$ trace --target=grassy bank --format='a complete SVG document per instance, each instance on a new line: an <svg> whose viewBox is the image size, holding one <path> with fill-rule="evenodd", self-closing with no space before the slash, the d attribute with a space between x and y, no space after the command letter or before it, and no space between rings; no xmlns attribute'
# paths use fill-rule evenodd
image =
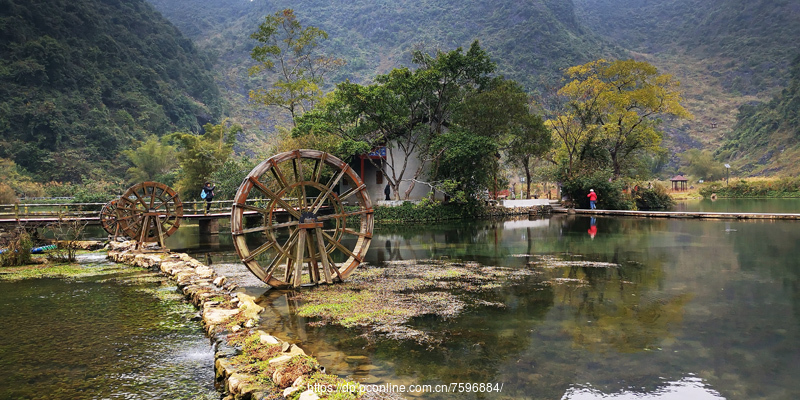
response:
<svg viewBox="0 0 800 400"><path fill-rule="evenodd" d="M708 199L714 195L718 198L800 198L800 177L787 177L785 178L751 178L737 179L727 182L714 182L704 184L698 191L701 196Z"/></svg>

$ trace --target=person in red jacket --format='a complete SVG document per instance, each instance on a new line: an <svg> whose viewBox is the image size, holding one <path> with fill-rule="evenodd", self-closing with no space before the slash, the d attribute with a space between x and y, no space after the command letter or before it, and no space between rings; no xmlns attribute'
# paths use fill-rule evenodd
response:
<svg viewBox="0 0 800 400"><path fill-rule="evenodd" d="M586 196L589 198L590 204L590 209L596 209L596 207L597 195L593 189L590 189L590 191L588 195Z"/></svg>

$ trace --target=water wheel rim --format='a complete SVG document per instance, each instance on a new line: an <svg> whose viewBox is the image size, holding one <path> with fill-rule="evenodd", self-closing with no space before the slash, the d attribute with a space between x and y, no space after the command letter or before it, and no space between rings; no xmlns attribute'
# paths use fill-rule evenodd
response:
<svg viewBox="0 0 800 400"><path fill-rule="evenodd" d="M117 199L114 199L105 204L101 209L100 214L100 222L103 229L109 234L115 234L118 225L116 217Z"/></svg>
<svg viewBox="0 0 800 400"><path fill-rule="evenodd" d="M301 149L275 155L256 166L243 181L235 197L231 217L231 228L234 244L241 260L254 275L271 286L278 288L296 287L305 284L316 284L345 279L363 261L371 241L373 225L373 212L371 200L361 179L350 166L334 156L318 150ZM245 214L260 215L260 226L245 228ZM351 189L340 195L333 188L343 179ZM249 244L246 237L249 233L263 235L255 244ZM284 198L291 192L301 193L293 205ZM333 175L324 184L321 178L326 167ZM251 204L247 201L261 195L269 201ZM356 205L349 210L342 204L345 199L353 199ZM265 187L265 176L272 176L274 188ZM263 263L257 258L269 250L270 254ZM359 221L350 228L347 222L348 217ZM305 193L316 193L314 197L306 199ZM347 256L345 260L335 260L334 252L341 258ZM353 246L342 243L346 236ZM297 259L301 261L299 267L295 264ZM304 161L313 164L304 166ZM330 207L321 213L324 206Z"/></svg>
<svg viewBox="0 0 800 400"><path fill-rule="evenodd" d="M148 181L131 186L117 201L116 219L120 229L125 235L137 240L143 239L146 243L160 241L158 236L169 237L179 228L183 213L183 206L179 196L173 189L163 183Z"/></svg>

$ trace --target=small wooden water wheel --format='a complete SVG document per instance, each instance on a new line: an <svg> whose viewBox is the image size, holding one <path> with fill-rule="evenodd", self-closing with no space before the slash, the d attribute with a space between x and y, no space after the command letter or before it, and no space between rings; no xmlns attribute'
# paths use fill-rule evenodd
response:
<svg viewBox="0 0 800 400"><path fill-rule="evenodd" d="M100 214L100 222L102 227L109 235L118 236L119 232L119 225L117 222L116 211L118 199L114 199L105 204L101 209Z"/></svg>
<svg viewBox="0 0 800 400"><path fill-rule="evenodd" d="M116 206L116 219L120 230L126 235L138 242L137 248L144 243L157 242L164 248L164 239L172 234L178 229L183 213L183 205L177 193L169 187L161 183L148 181L137 184L129 188L118 200Z"/></svg>
<svg viewBox="0 0 800 400"><path fill-rule="evenodd" d="M373 222L373 208L364 184L356 172L343 161L322 151L303 149L278 154L257 165L243 181L237 192L233 205L231 226L234 243L238 254L242 261L259 279L276 288L298 287L305 284L331 283L335 280L344 280L363 260L372 238Z"/></svg>

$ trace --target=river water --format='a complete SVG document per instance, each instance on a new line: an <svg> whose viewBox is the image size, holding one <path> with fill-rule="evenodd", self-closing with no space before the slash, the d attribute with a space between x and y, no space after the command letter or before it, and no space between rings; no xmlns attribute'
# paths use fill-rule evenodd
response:
<svg viewBox="0 0 800 400"><path fill-rule="evenodd" d="M424 317L413 320L410 327L448 338L438 345L383 339L367 339L356 329L307 325L311 321L292 314L297 305L281 292L267 292L259 303L268 309L262 316L262 327L307 349L332 373L366 383L395 385L473 383L502 384L502 392L460 394L457 398L596 399L800 399L800 257L798 221L784 221L609 218L557 215L536 220L477 221L406 227L376 227L367 262L377 266L396 260L444 259L461 260L534 272L533 277L477 295L502 306L471 307L454 319ZM83 279L73 280L35 280L0 284L0 317L8 323L0 336L3 372L0 376L0 398L193 398L190 394L211 396L212 357L199 323L186 320L193 311L165 301L125 279ZM174 250L187 250L258 295L266 290L235 258L229 234L197 236L196 226L186 225L166 243ZM454 394L406 393L411 398L454 398ZM733 211L778 212L775 208ZM547 266L537 263L544 259L561 261Z"/></svg>
<svg viewBox="0 0 800 400"><path fill-rule="evenodd" d="M412 321L412 328L447 336L446 342L433 346L393 340L366 340L357 329L307 326L308 320L292 315L295 305L279 292L268 293L260 303L268 307L262 327L288 339L299 342L335 374L375 384L502 383L502 393L461 394L459 398L605 399L800 399L800 285L800 229L795 221L702 221L679 219L594 218L560 215L538 220L480 221L402 228L376 227L367 262L376 266L391 260L436 259L461 259L489 265L538 271L547 280L526 280L480 295L505 307L472 308L455 319L422 318ZM219 269L241 272L223 234L208 257ZM563 266L542 268L534 262L543 258L563 260ZM451 398L453 394L416 393L420 398ZM253 283L254 292L264 289Z"/></svg>
<svg viewBox="0 0 800 400"><path fill-rule="evenodd" d="M12 282L0 282L0 319L4 324L0 337L0 399L142 399L212 399L219 398L213 387L213 352L199 322L190 320L196 311L192 305L185 303L173 284L162 282L162 278L151 272L128 268L93 276L64 279L31 279ZM82 262L87 270L117 267L96 256Z"/></svg>

